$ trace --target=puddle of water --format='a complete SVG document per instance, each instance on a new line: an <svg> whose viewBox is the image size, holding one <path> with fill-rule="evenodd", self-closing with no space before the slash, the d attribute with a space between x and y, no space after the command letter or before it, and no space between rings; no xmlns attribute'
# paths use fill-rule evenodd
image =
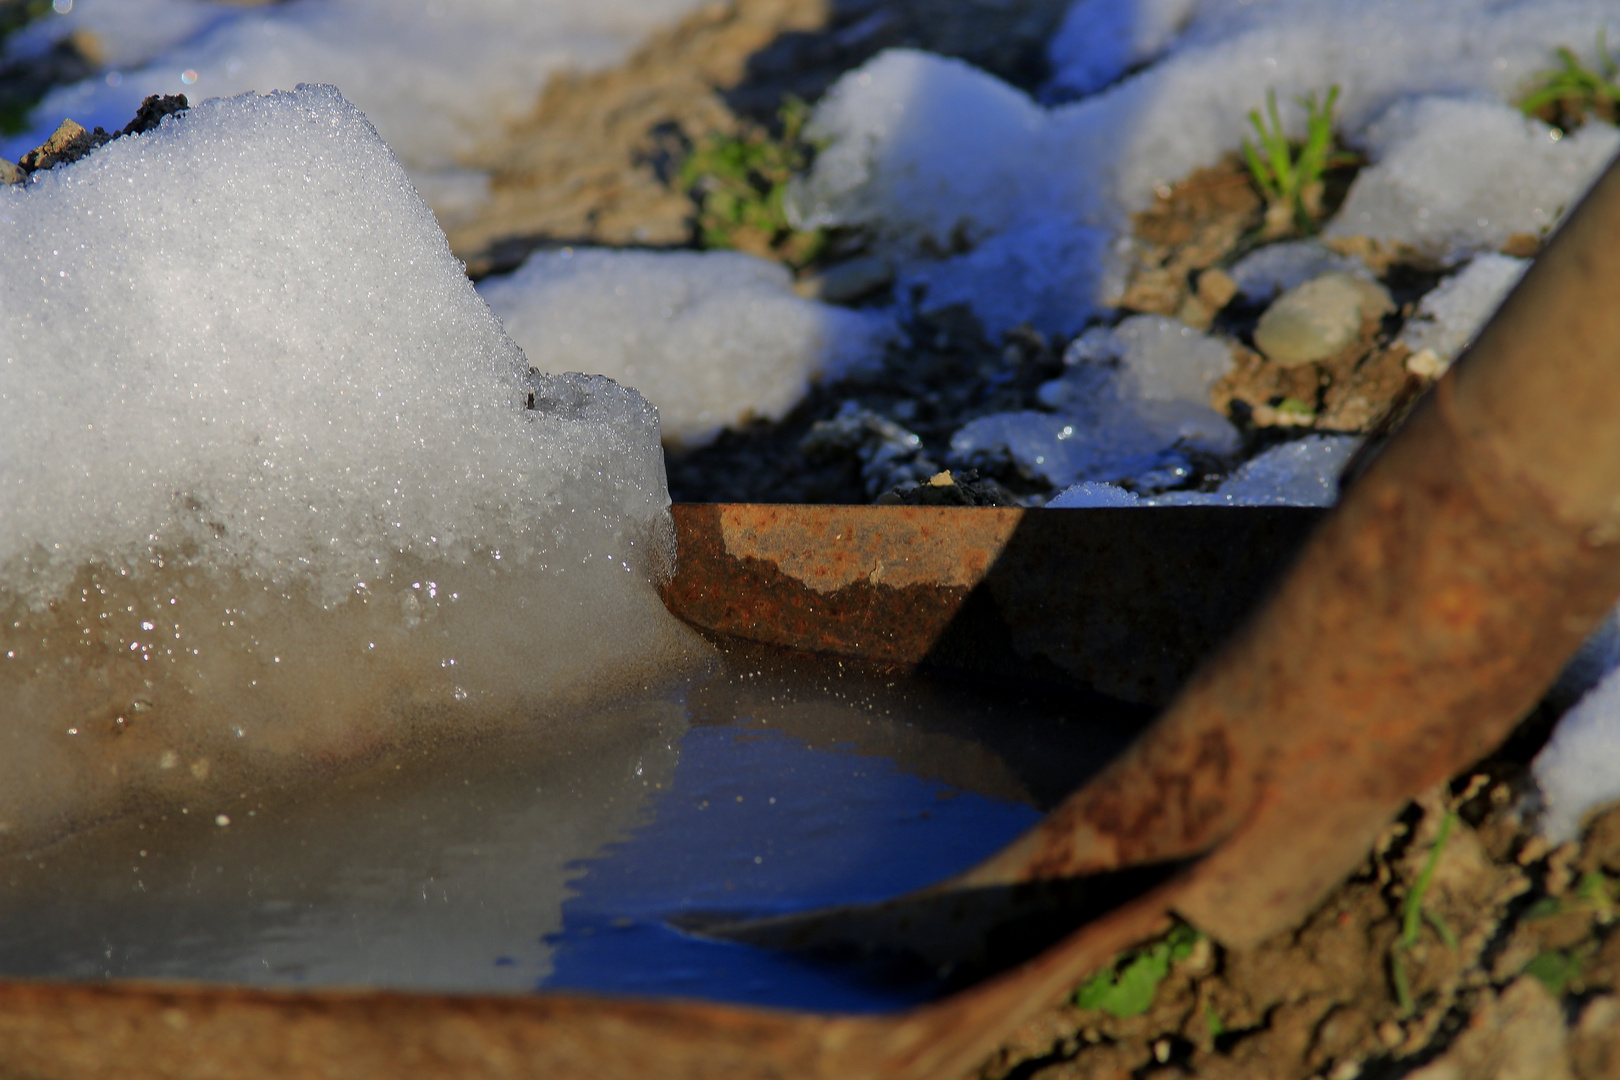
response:
<svg viewBox="0 0 1620 1080"><path fill-rule="evenodd" d="M119 819L32 854L0 862L0 976L64 978L167 978L302 987L364 986L427 991L526 991L542 988L704 998L837 1011L870 1011L910 1005L932 988L870 984L855 973L761 950L703 940L671 930L666 919L693 910L759 915L889 897L961 871L1002 846L1121 748L1134 730L1130 718L1065 701L1020 696L738 646L724 651L718 670L673 693L470 745L447 744L395 756L329 781Z"/></svg>

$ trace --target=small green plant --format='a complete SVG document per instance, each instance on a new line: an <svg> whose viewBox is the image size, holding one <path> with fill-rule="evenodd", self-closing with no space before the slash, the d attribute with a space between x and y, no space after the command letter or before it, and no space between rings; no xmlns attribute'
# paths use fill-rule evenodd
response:
<svg viewBox="0 0 1620 1080"><path fill-rule="evenodd" d="M0 85L0 134L13 135L27 130L28 117L49 86L27 78L17 79L14 72L4 85ZM0 0L0 47L11 34L48 13L52 7L51 0Z"/></svg>
<svg viewBox="0 0 1620 1080"><path fill-rule="evenodd" d="M38 18L42 17L53 8L50 0L0 0L0 42L4 41L10 34Z"/></svg>
<svg viewBox="0 0 1620 1080"><path fill-rule="evenodd" d="M1172 963L1189 956L1202 935L1187 924L1178 924L1158 941L1126 954L1111 968L1099 973L1081 985L1074 994L1073 1003L1081 1009L1100 1009L1120 1019L1140 1015L1151 1007L1159 985L1168 974Z"/></svg>
<svg viewBox="0 0 1620 1080"><path fill-rule="evenodd" d="M1437 838L1417 879L1403 901L1401 933L1391 947L1390 960L1392 982L1402 1015L1411 1015L1414 1005L1404 955L1417 943L1423 922L1427 920L1448 948L1456 949L1458 942L1447 923L1436 913L1425 909L1423 902L1456 819L1455 811L1447 810L1441 819Z"/></svg>
<svg viewBox="0 0 1620 1080"><path fill-rule="evenodd" d="M1586 67L1569 47L1557 48L1560 67L1536 73L1532 87L1520 100L1519 106L1526 116L1535 117L1566 131L1579 126L1591 115L1613 124L1620 115L1620 52L1611 53L1607 46L1605 33L1600 30L1597 36L1597 70Z"/></svg>
<svg viewBox="0 0 1620 1080"><path fill-rule="evenodd" d="M1247 115L1256 133L1259 145L1244 139L1243 154L1253 180L1267 204L1263 237L1271 240L1296 231L1310 233L1321 216L1325 174L1332 169L1358 161L1356 155L1334 149L1336 140L1333 113L1339 91L1337 85L1330 87L1320 105L1314 92L1294 100L1307 111L1307 134L1303 144L1289 140L1282 127L1274 91L1268 90L1265 119L1257 108Z"/></svg>
<svg viewBox="0 0 1620 1080"><path fill-rule="evenodd" d="M1526 965L1523 971L1540 981L1554 997L1562 997L1569 984L1580 975L1583 964L1581 958L1573 953L1549 949L1539 954Z"/></svg>
<svg viewBox="0 0 1620 1080"><path fill-rule="evenodd" d="M783 203L790 181L808 167L814 152L803 136L810 109L801 101L790 96L779 111L777 136L762 126L747 125L736 135L713 135L699 142L682 166L676 181L680 189L690 193L699 206L698 223L700 245L707 248L734 249L776 259L798 269L812 261L823 247L824 237L820 230L795 230L788 220Z"/></svg>

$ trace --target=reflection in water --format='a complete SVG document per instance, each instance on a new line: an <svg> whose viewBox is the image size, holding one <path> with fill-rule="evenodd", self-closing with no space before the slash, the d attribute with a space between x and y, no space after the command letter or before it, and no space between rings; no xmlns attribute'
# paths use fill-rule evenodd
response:
<svg viewBox="0 0 1620 1080"><path fill-rule="evenodd" d="M0 972L11 976L184 978L270 985L360 985L423 989L527 990L548 974L552 961L542 936L557 930L573 862L599 850L634 824L650 793L670 782L684 720L678 704L648 701L561 731L553 727L470 748L440 746L311 788L255 793L228 806L188 807L186 814L123 819L0 867Z"/></svg>
<svg viewBox="0 0 1620 1080"><path fill-rule="evenodd" d="M901 771L890 762L842 751L816 751L794 737L697 727L684 738L674 789L657 799L655 820L591 866L563 907L564 922L548 987L655 996L698 996L757 1004L851 1011L891 1008L928 994L929 986L873 986L790 955L688 937L666 926L665 919L691 910L765 915L823 905L873 901L918 888L976 863L1034 824L1040 815L1032 806L960 791Z"/></svg>
<svg viewBox="0 0 1620 1080"><path fill-rule="evenodd" d="M117 820L31 855L0 862L0 975L177 978L304 986L362 985L425 990L527 990L538 986L703 997L840 1010L868 1010L906 1004L921 990L873 986L797 959L685 936L667 927L667 918L694 910L762 914L883 898L969 867L1033 823L1041 810L1116 753L1133 726L1115 716L1075 716L1053 704L798 659L734 648L718 672L670 695L468 746L436 745L315 786L248 793L232 803Z"/></svg>

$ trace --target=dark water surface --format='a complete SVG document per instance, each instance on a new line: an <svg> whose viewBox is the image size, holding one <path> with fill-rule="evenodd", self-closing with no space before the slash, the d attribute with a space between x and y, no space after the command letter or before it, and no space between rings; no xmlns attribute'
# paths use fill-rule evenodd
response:
<svg viewBox="0 0 1620 1080"><path fill-rule="evenodd" d="M961 871L1001 847L1122 747L1131 724L1065 699L912 677L749 647L732 647L714 672L661 695L468 745L404 752L337 779L117 820L26 857L0 862L0 976L86 979L167 978L300 987L364 986L427 991L528 991L541 988L704 998L828 1010L871 1011L905 1006L934 992L929 986L877 985L853 971L680 933L666 920L693 911L762 915L889 897Z"/></svg>

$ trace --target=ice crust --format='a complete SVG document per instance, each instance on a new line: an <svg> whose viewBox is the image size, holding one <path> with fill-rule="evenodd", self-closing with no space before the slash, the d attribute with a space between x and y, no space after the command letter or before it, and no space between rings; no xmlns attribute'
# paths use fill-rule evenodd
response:
<svg viewBox="0 0 1620 1080"><path fill-rule="evenodd" d="M534 364L545 370L579 370L603 374L640 391L658 408L664 438L675 445L697 445L753 416L777 421L801 400L813 378L842 375L877 363L894 327L890 318L801 299L792 292L790 273L778 264L737 252L647 252L598 249L565 249L534 254L514 274L485 280L478 290Z"/></svg>
<svg viewBox="0 0 1620 1080"><path fill-rule="evenodd" d="M333 83L369 117L439 211L465 211L482 197L481 174L467 175L470 156L531 110L548 76L564 68L593 69L617 63L646 35L699 7L700 0L446 0L409 5L390 0L300 0L260 7L178 0L77 0L68 16L48 16L29 31L36 42L82 28L109 44L116 78L95 77L51 92L35 111L32 131L0 143L0 155L12 159L41 141L64 116L116 131L147 94L186 93L192 100L313 83Z"/></svg>
<svg viewBox="0 0 1620 1080"><path fill-rule="evenodd" d="M800 222L873 227L902 266L902 277L942 291L922 298L923 310L966 299L992 332L1025 318L1043 331L1073 333L1122 287L1114 247L1125 237L1130 213L1146 206L1156 189L1237 149L1249 131L1246 114L1275 90L1287 130L1303 135L1304 111L1293 98L1339 84L1341 127L1353 141L1365 141L1384 164L1369 171L1369 200L1380 176L1397 178L1410 222L1389 218L1390 237L1463 255L1498 245L1508 234L1549 225L1603 164L1614 133L1600 124L1555 146L1506 105L1532 75L1554 63L1556 46L1573 44L1580 53L1601 28L1620 36L1620 12L1604 0L1269 0L1203 0L1172 36L1169 17L1142 41L1165 41L1163 59L1093 95L1048 110L991 76L955 61L903 49L885 52L839 81L816 108L810 133L829 142L808 179L796 188L789 203ZM1116 48L1124 15L1112 5L1093 3L1073 7L1063 37L1078 43L1094 32L1098 51ZM1444 138L1445 153L1401 153L1402 116L1436 123L1445 116L1465 125L1462 136ZM1494 179L1478 163L1511 121L1526 157ZM1077 86L1098 84L1096 53L1073 52ZM1159 7L1149 6L1146 26L1153 30ZM1398 105L1384 128L1368 127Z"/></svg>
<svg viewBox="0 0 1620 1080"><path fill-rule="evenodd" d="M370 753L422 725L469 725L600 689L614 677L648 678L687 641L652 589L672 543L655 413L641 397L602 378L536 375L465 277L431 214L368 121L331 86L211 101L0 194L0 492L0 605L7 609L0 673L0 835L27 838L147 796Z"/></svg>
<svg viewBox="0 0 1620 1080"><path fill-rule="evenodd" d="M1489 252L1471 260L1460 272L1423 296L1413 317L1408 320L1399 340L1415 354L1425 349L1431 350L1443 370L1467 347L1527 270L1530 261Z"/></svg>

